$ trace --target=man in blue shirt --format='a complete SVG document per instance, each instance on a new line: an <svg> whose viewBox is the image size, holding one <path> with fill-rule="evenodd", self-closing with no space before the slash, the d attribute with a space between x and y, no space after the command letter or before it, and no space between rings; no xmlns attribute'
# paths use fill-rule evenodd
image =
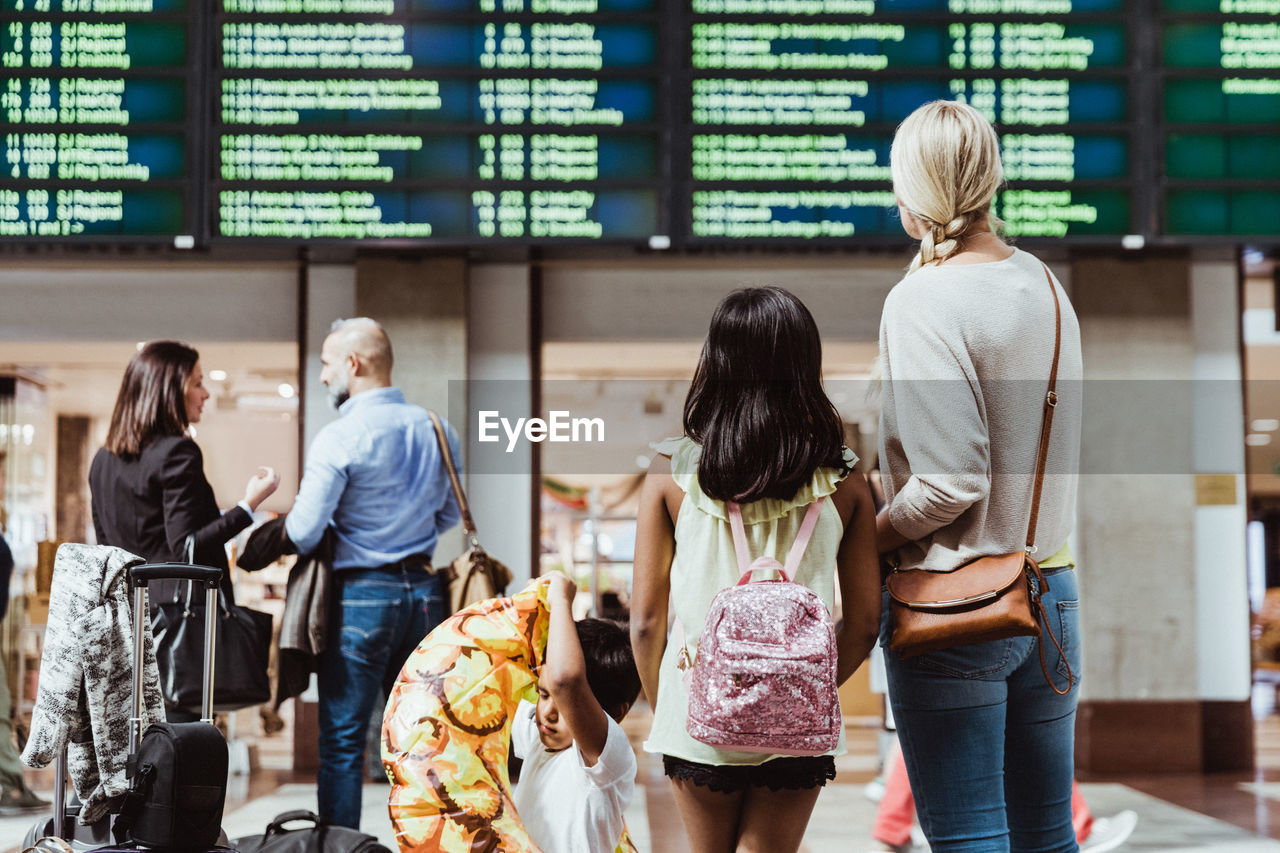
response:
<svg viewBox="0 0 1280 853"><path fill-rule="evenodd" d="M384 702L407 656L444 615L445 589L430 567L439 532L457 524L460 514L428 414L423 408L406 403L402 390L391 385L392 349L384 329L371 319L359 318L335 322L323 345L321 380L341 417L320 430L310 447L299 492L285 523L287 535L303 555L314 550L328 527L334 530L334 592L336 621L328 626L330 641L318 664L320 742L319 747L318 798L320 816L334 824L359 828L366 730L375 705ZM454 459L461 458L455 431L445 423Z"/></svg>

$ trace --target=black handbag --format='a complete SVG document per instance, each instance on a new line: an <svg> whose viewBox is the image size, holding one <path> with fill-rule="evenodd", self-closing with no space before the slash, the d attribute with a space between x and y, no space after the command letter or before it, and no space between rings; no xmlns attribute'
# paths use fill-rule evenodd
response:
<svg viewBox="0 0 1280 853"><path fill-rule="evenodd" d="M268 668L273 622L271 614L228 603L225 596L219 596L215 645L213 702L214 710L220 712L231 711L264 703L271 699L271 689ZM167 708L199 712L202 699L203 656L206 614L204 600L194 600L194 583L188 582L185 600L181 600L180 587L172 600L153 607L152 626L162 694Z"/></svg>
<svg viewBox="0 0 1280 853"><path fill-rule="evenodd" d="M269 825L265 834L237 839L231 845L240 853L392 853L374 837L346 827L325 824L315 813L303 810L281 813ZM300 821L311 825L287 830L285 824Z"/></svg>

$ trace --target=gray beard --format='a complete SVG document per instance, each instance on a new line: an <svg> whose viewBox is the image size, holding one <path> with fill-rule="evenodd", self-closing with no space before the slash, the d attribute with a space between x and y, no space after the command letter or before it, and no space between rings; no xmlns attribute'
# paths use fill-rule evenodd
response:
<svg viewBox="0 0 1280 853"><path fill-rule="evenodd" d="M327 388L327 397L332 407L336 410L350 398L348 384L343 380L341 384L336 383L331 383Z"/></svg>

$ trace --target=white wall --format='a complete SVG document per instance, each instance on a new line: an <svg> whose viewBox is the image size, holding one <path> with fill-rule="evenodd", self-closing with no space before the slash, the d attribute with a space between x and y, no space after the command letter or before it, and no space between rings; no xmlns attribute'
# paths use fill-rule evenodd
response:
<svg viewBox="0 0 1280 853"><path fill-rule="evenodd" d="M1240 437L1245 434L1240 335L1241 323L1237 265L1231 260L1193 262L1190 277L1192 311L1193 375L1196 382L1193 471L1199 476L1223 476L1235 481L1235 502L1228 504L1195 506L1194 520L1198 653L1198 693L1205 700L1246 700L1250 697L1251 677L1250 620L1245 545L1247 518L1244 490L1245 450Z"/></svg>
<svg viewBox="0 0 1280 853"><path fill-rule="evenodd" d="M1244 430L1240 380L1238 274L1232 261L1167 258L1134 262L1104 258L1077 264L1077 309L1080 313L1087 381L1078 533L1085 658L1084 696L1092 700L1245 700L1249 693L1249 627L1242 472ZM1235 484L1225 504L1197 492L1206 474Z"/></svg>
<svg viewBox="0 0 1280 853"><path fill-rule="evenodd" d="M103 440L122 373L138 341L170 338L187 341L199 349L204 370L223 369L257 385L271 395L280 380L294 382L298 322L296 265L288 263L226 264L163 263L131 264L108 258L101 263L63 262L0 268L0 364L45 384L51 424L58 414L86 415L94 419L93 442ZM283 477L280 491L263 506L270 510L286 510L297 483L297 420L291 411L237 411L219 405L220 383L208 381L214 397L206 407L206 418L197 428L206 463L206 473L222 506L231 505L242 496L244 485L258 464L275 465ZM59 535L76 537L76 532L59 530Z"/></svg>
<svg viewBox="0 0 1280 853"><path fill-rule="evenodd" d="M889 290L902 276L909 258L885 255L825 261L804 257L656 258L625 262L551 262L543 268L543 336L545 341L704 339L713 308L728 292L744 286L777 285L794 292L812 311L824 339L876 341L883 302Z"/></svg>
<svg viewBox="0 0 1280 853"><path fill-rule="evenodd" d="M218 265L160 264L130 266L114 258L91 264L49 264L38 266L0 266L0 341L134 341L156 339L251 341L291 341L297 339L296 267L291 264Z"/></svg>
<svg viewBox="0 0 1280 853"><path fill-rule="evenodd" d="M532 408L531 282L528 264L476 264L470 268L468 288L468 349L466 410L472 418L480 410L494 409L527 417ZM533 499L537 486L532 481L533 463L532 446L523 442L512 454L502 454L502 467L485 463L495 458L490 444L483 450L476 440L476 423L458 424L465 431L468 465L467 490L482 545L511 568L514 578L510 591L518 590L532 574L532 535Z"/></svg>
<svg viewBox="0 0 1280 853"><path fill-rule="evenodd" d="M321 363L320 356L323 343L334 320L356 316L356 277L354 265L346 264L309 265L306 275L305 327L302 331L301 350L306 355L302 371L302 413L304 426L302 445L299 449L303 455L321 428L336 417L336 412L328 402L324 386L320 382Z"/></svg>

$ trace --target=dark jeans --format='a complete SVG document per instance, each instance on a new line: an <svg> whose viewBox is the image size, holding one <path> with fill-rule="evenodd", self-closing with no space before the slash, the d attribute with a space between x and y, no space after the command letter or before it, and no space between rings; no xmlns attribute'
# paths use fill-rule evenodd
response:
<svg viewBox="0 0 1280 853"><path fill-rule="evenodd" d="M335 571L335 607L330 628L331 642L319 661L319 747L318 802L320 816L335 824L358 829L361 812L365 735L375 704L384 703L406 659L425 635L444 618L444 600L439 577L420 569L346 569Z"/></svg>
<svg viewBox="0 0 1280 853"><path fill-rule="evenodd" d="M881 637L885 650L890 699L922 827L934 853L1072 853L1077 850L1071 808L1075 716L1080 678L1080 625L1075 571L1047 573L1051 591L1042 597L1050 622L1075 675L1075 686L1064 696L1057 695L1044 680L1035 637L1019 637L963 646L904 660L887 648L891 616L886 592ZM1044 638L1046 662L1060 689L1066 685L1066 668L1051 640Z"/></svg>

